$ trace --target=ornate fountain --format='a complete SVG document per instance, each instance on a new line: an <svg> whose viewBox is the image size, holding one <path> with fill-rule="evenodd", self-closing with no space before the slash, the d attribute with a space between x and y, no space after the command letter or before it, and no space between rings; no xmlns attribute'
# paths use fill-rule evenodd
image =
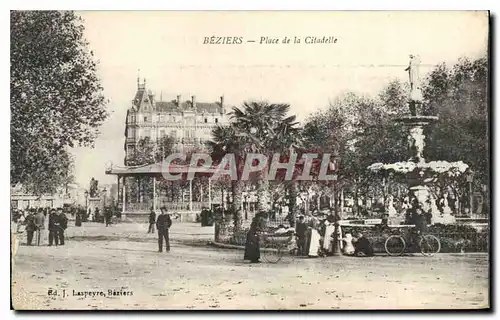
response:
<svg viewBox="0 0 500 320"><path fill-rule="evenodd" d="M410 86L409 105L410 115L394 120L404 124L408 129L408 145L411 156L407 161L390 164L376 163L369 166L368 169L374 172L385 172L403 175L409 186L409 194L410 198L414 198L424 211L432 213L434 222L447 223L453 223L455 219L451 216L449 208L444 208L443 213L439 212L435 203L435 198L430 191L429 184L435 181L441 175L447 175L450 177L458 177L468 169L468 165L460 161L451 163L446 161L436 161L426 162L424 157L425 139L424 128L428 125L438 120L438 116L426 116L420 115L422 108L423 101L419 71L419 67L420 61L418 56L410 55L410 62L408 67L405 71L409 72Z"/></svg>

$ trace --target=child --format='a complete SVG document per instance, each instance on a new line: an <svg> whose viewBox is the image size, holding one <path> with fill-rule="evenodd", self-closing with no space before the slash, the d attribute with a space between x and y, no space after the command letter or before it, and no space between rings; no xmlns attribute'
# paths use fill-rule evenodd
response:
<svg viewBox="0 0 500 320"><path fill-rule="evenodd" d="M351 234L349 233L348 232L342 240L345 241L344 252L345 255L352 255L355 253L355 249L353 243L353 238Z"/></svg>

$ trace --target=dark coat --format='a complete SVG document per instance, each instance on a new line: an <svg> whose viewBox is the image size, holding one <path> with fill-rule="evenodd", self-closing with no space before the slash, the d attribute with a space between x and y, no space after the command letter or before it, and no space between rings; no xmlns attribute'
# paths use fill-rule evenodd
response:
<svg viewBox="0 0 500 320"><path fill-rule="evenodd" d="M156 214L153 210L149 215L149 223L151 224L155 223L156 219Z"/></svg>
<svg viewBox="0 0 500 320"><path fill-rule="evenodd" d="M36 227L34 221L34 215L30 213L26 216L25 220L26 228L27 233L28 232L32 232L35 231Z"/></svg>
<svg viewBox="0 0 500 320"><path fill-rule="evenodd" d="M169 215L164 214L160 214L157 219L156 224L157 230L160 232L170 228L172 224L172 221Z"/></svg>
<svg viewBox="0 0 500 320"><path fill-rule="evenodd" d="M260 239L258 233L251 229L250 230L247 234L246 242L245 245L244 260L257 261L260 259Z"/></svg>
<svg viewBox="0 0 500 320"><path fill-rule="evenodd" d="M355 250L355 254L362 252L363 253L368 256L374 255L373 254L373 249L369 240L363 236L363 237L357 239L357 240L354 244Z"/></svg>
<svg viewBox="0 0 500 320"><path fill-rule="evenodd" d="M64 230L67 229L68 224L68 220L65 214L63 213L59 216L58 216L60 228Z"/></svg>
<svg viewBox="0 0 500 320"><path fill-rule="evenodd" d="M419 231L422 233L427 233L428 231L427 223L427 219L425 215L423 214L419 214L421 215L415 215L414 220L415 227L417 231Z"/></svg>
<svg viewBox="0 0 500 320"><path fill-rule="evenodd" d="M51 213L49 216L49 218L48 229L51 231L55 231L59 230L60 226L60 223L59 218L55 213Z"/></svg>
<svg viewBox="0 0 500 320"><path fill-rule="evenodd" d="M307 227L306 223L302 222L298 222L296 226L296 233L299 238L304 238L306 235Z"/></svg>

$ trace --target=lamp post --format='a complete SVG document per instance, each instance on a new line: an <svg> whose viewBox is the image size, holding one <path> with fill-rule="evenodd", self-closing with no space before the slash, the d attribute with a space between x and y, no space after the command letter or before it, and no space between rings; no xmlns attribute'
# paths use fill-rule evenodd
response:
<svg viewBox="0 0 500 320"><path fill-rule="evenodd" d="M107 190L104 186L103 191L103 199L104 209L106 206L106 200Z"/></svg>
<svg viewBox="0 0 500 320"><path fill-rule="evenodd" d="M469 190L469 213L472 218L473 201L472 186L472 185L474 174L475 173L471 170L470 169L466 177L466 180L468 184Z"/></svg>
<svg viewBox="0 0 500 320"><path fill-rule="evenodd" d="M88 199L89 193L86 189L84 193L85 197L85 208L84 221L87 221L88 213Z"/></svg>
<svg viewBox="0 0 500 320"><path fill-rule="evenodd" d="M88 197L89 193L86 189L84 193L85 197L85 209L87 213L88 210Z"/></svg>

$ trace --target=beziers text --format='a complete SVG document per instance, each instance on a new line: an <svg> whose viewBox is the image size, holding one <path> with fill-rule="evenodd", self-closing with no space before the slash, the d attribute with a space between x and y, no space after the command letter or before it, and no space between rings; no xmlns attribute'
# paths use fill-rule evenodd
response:
<svg viewBox="0 0 500 320"><path fill-rule="evenodd" d="M204 44L242 44L243 42L243 37L223 37L214 36L210 37L204 37L203 45Z"/></svg>

